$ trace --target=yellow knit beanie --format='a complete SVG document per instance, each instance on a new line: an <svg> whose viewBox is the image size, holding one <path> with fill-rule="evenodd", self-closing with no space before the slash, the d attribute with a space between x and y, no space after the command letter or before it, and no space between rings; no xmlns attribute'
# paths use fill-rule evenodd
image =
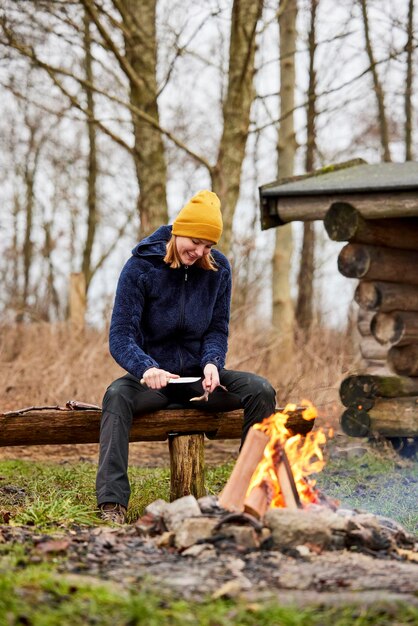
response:
<svg viewBox="0 0 418 626"><path fill-rule="evenodd" d="M217 243L221 237L223 226L220 208L220 200L216 194L207 190L202 190L197 193L181 210L173 223L172 234L187 237L193 237L206 240Z"/></svg>

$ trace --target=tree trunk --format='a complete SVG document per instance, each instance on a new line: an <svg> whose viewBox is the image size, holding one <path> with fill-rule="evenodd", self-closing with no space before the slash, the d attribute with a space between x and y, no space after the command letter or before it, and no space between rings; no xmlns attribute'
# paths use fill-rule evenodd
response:
<svg viewBox="0 0 418 626"><path fill-rule="evenodd" d="M212 173L212 188L219 196L221 201L224 227L219 247L225 254L229 255L231 249L233 220L235 209L239 196L242 164L244 159L249 127L251 106L254 100L254 61L256 46L256 28L262 13L263 5L263 0L234 0L232 10L232 18L229 53L228 85L223 107L223 131L219 146L217 161Z"/></svg>
<svg viewBox="0 0 418 626"><path fill-rule="evenodd" d="M418 250L418 218L371 220L365 220L361 215L352 205L347 203L338 202L332 204L324 219L324 225L330 239L336 241L344 241L413 250Z"/></svg>
<svg viewBox="0 0 418 626"><path fill-rule="evenodd" d="M418 376L418 344L412 344L407 346L399 347L396 346L391 348L388 353L388 363L392 370L396 372L397 374L405 376Z"/></svg>
<svg viewBox="0 0 418 626"><path fill-rule="evenodd" d="M96 134L95 123L95 107L93 91L90 87L86 86L85 89L87 102L88 116L87 122L89 146L87 173L87 233L83 252L82 269L85 279L86 293L90 285L91 275L91 265L92 253L96 230L97 222L97 196L96 191L97 169ZM84 59L86 80L89 84L94 85L94 78L92 66L90 19L87 11L84 11L84 51L85 55Z"/></svg>
<svg viewBox="0 0 418 626"><path fill-rule="evenodd" d="M371 311L389 312L394 310L405 311L418 311L418 286L408 285L386 282L375 282L361 281L357 287L354 296L356 302L362 307Z"/></svg>
<svg viewBox="0 0 418 626"><path fill-rule="evenodd" d="M371 330L373 335L380 344L388 344L401 346L411 344L418 344L418 312L413 312L393 311L390 313L377 313L372 320L371 325Z"/></svg>
<svg viewBox="0 0 418 626"><path fill-rule="evenodd" d="M303 225L303 240L298 281L298 295L296 307L296 319L299 327L308 331L313 321L313 292L315 235L314 224L306 221ZM317 45L316 40L316 17L318 0L311 0L310 29L308 37L309 61L309 73L307 107L307 142L305 160L305 169L307 173L313 171L315 166L316 140L316 85L315 54Z"/></svg>
<svg viewBox="0 0 418 626"><path fill-rule="evenodd" d="M405 161L412 161L413 159L412 139L413 135L413 108L412 104L413 86L414 41L414 26L413 22L414 4L414 0L409 0L408 11L407 37L406 50L406 69L405 92Z"/></svg>
<svg viewBox="0 0 418 626"><path fill-rule="evenodd" d="M375 93L378 111L378 119L380 130L380 139L381 143L383 160L387 162L391 161L391 157L389 145L389 137L388 126L384 96L384 91L378 75L376 62L370 36L369 22L367 10L367 0L360 0L363 20L366 50L368 57L373 80L374 89Z"/></svg>
<svg viewBox="0 0 418 626"><path fill-rule="evenodd" d="M352 278L362 278L368 280L376 280L405 283L413 285L418 285L418 252L409 251L350 243L345 246L341 251L338 258L338 269L345 276Z"/></svg>
<svg viewBox="0 0 418 626"><path fill-rule="evenodd" d="M297 0L280 0L280 8L282 12L279 19L280 39L280 120L278 143L278 178L290 178L294 172L294 164L297 146L295 135L294 122L295 92L296 79L295 70L295 58L297 35L296 27L297 11ZM287 225L275 230L275 248L272 261L273 322L274 326L282 336L284 350L291 351L293 347L294 311L290 286L290 279L291 261L293 249L292 225Z"/></svg>
<svg viewBox="0 0 418 626"><path fill-rule="evenodd" d="M121 0L116 3L123 21L126 57L134 70L138 80L130 80L130 98L132 105L149 115L158 122L159 116L157 100L156 66L157 60L156 27L155 20L156 0L144 0L140 3L135 0ZM168 223L168 216L166 198L166 182L167 176L163 142L160 130L133 113L132 117L135 140L134 157L139 188L138 209L141 222L140 236L145 237L161 225Z"/></svg>
<svg viewBox="0 0 418 626"><path fill-rule="evenodd" d="M187 495L193 495L196 499L206 495L205 482L204 439L204 434L195 434L191 435L175 435L169 437L170 469L170 502Z"/></svg>

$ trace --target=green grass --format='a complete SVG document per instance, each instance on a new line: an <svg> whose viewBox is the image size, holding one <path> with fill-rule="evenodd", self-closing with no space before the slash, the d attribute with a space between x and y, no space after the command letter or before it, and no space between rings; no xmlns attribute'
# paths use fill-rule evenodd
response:
<svg viewBox="0 0 418 626"><path fill-rule="evenodd" d="M14 524L30 524L40 529L46 529L52 526L70 526L74 524L98 524L95 496L95 465L88 463L59 464L22 461L1 461L0 466L0 522L10 520ZM339 500L342 506L357 508L393 518L401 523L411 532L418 532L418 463L401 461L392 455L385 455L378 451L371 451L362 457L354 459L331 459L317 477L318 485L326 495ZM159 498L169 500L170 480L168 470L131 467L129 472L132 489L128 521L135 521L143 512L146 505ZM206 481L209 494L218 494L228 478L233 466L229 464L208 468ZM4 490L7 486L16 488Z"/></svg>
<svg viewBox="0 0 418 626"><path fill-rule="evenodd" d="M161 592L157 594L150 581L138 584L137 588L121 586L111 583L90 581L85 577L58 575L47 565L29 566L13 572L3 558L0 562L0 626L16 626L24 624L32 626L87 626L91 625L110 626L185 626L189 625L213 626L367 626L375 624L381 626L417 624L418 609L403 604L391 605L383 604L367 608L352 606L335 608L282 606L273 601L258 603L241 600L203 598L202 602L188 602L170 597Z"/></svg>
<svg viewBox="0 0 418 626"><path fill-rule="evenodd" d="M418 462L401 460L392 455L371 450L362 457L350 460L332 459L327 463L325 470L317 476L317 485L326 494L341 501L341 507L356 508L389 517L398 521L410 532L418 533Z"/></svg>
<svg viewBox="0 0 418 626"><path fill-rule="evenodd" d="M30 562L31 546L17 543L0 543L0 626L86 626L133 626L137 625L156 626L310 626L381 626L418 624L418 609L403 604L377 605L367 608L351 607L292 607L280 605L279 601L258 603L237 599L203 599L199 602L188 602L171 597L148 581L122 586L93 578L70 576L59 571L62 556L38 563ZM96 467L88 463L60 464L17 461L2 461L0 465L0 522L9 520L12 525L31 524L35 530L56 530L76 524L98 524L94 488ZM340 499L343 505L356 506L398 519L411 530L416 526L417 464L399 463L392 458L371 452L360 459L350 460L331 460L318 478L319 485L329 496ZM164 469L146 469L131 467L130 474L132 493L130 508L131 521L141 514L146 504L158 498L169 499L169 471ZM218 494L230 474L232 464L207 469L207 484L209 493Z"/></svg>
<svg viewBox="0 0 418 626"><path fill-rule="evenodd" d="M9 520L13 524L28 524L40 529L46 529L52 526L69 526L73 524L99 524L97 513L95 494L95 484L96 466L89 463L57 464L44 462L16 461L1 461L0 466L0 523ZM146 505L159 498L169 501L170 478L168 469L151 469L131 467L129 472L132 491L131 496L128 521L135 521L143 512ZM207 474L208 493L219 493L229 476L233 464L226 464L216 468L209 468Z"/></svg>

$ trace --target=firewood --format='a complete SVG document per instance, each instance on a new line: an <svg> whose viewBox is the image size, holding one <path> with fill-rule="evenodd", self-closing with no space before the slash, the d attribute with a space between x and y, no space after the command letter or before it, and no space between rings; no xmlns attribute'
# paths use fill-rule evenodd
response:
<svg viewBox="0 0 418 626"><path fill-rule="evenodd" d="M324 217L324 225L330 239L336 241L344 241L413 250L418 250L418 218L382 219L365 220L352 204L342 202L334 202Z"/></svg>
<svg viewBox="0 0 418 626"><path fill-rule="evenodd" d="M418 311L418 286L400 284L387 282L375 282L361 281L355 290L354 299L360 306L371 311L389 312L394 310L407 311Z"/></svg>
<svg viewBox="0 0 418 626"><path fill-rule="evenodd" d="M412 344L400 347L397 346L391 347L388 353L388 363L393 371L400 375L418 377L418 344Z"/></svg>
<svg viewBox="0 0 418 626"><path fill-rule="evenodd" d="M348 435L356 437L364 437L377 433L385 437L414 437L418 435L418 396L404 397L387 399L377 398L373 407L368 411L352 406L346 409L341 417L341 426L343 431Z"/></svg>
<svg viewBox="0 0 418 626"><path fill-rule="evenodd" d="M267 483L263 481L262 483L253 488L248 496L244 499L244 511L252 515L258 519L261 519L264 515L271 501L271 496L269 493L270 489Z"/></svg>
<svg viewBox="0 0 418 626"><path fill-rule="evenodd" d="M301 507L301 503L292 472L286 453L283 447L280 447L278 452L279 456L277 470L277 475L281 491L286 508L289 509L295 510Z"/></svg>
<svg viewBox="0 0 418 626"><path fill-rule="evenodd" d="M373 335L379 343L403 346L403 345L414 344L418 344L418 312L394 311L390 313L377 313L372 320L371 325L371 330Z"/></svg>
<svg viewBox="0 0 418 626"><path fill-rule="evenodd" d="M244 502L251 479L256 468L263 457L265 448L269 440L269 436L259 430L251 428L247 436L228 481L223 490L219 498L219 505L225 509L235 512L242 512L244 507Z"/></svg>
<svg viewBox="0 0 418 626"><path fill-rule="evenodd" d="M367 410L373 406L376 398L381 397L389 398L404 397L418 395L418 379L404 377L390 376L352 375L344 379L341 384L339 392L342 403L347 407L361 405L361 408Z"/></svg>
<svg viewBox="0 0 418 626"><path fill-rule="evenodd" d="M368 280L375 280L404 283L414 285L418 285L418 252L360 244L348 243L340 252L338 259L338 269L345 276L352 278L362 278Z"/></svg>

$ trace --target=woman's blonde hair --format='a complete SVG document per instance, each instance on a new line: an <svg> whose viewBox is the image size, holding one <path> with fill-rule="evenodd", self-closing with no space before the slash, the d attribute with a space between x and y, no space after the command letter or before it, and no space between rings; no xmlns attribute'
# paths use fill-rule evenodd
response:
<svg viewBox="0 0 418 626"><path fill-rule="evenodd" d="M176 243L175 243L177 237L173 234L167 244L166 250L166 254L164 258L164 262L168 264L172 269L176 269L182 266L182 262L177 250ZM206 270L218 271L215 260L211 253L204 255L195 262L194 265Z"/></svg>

